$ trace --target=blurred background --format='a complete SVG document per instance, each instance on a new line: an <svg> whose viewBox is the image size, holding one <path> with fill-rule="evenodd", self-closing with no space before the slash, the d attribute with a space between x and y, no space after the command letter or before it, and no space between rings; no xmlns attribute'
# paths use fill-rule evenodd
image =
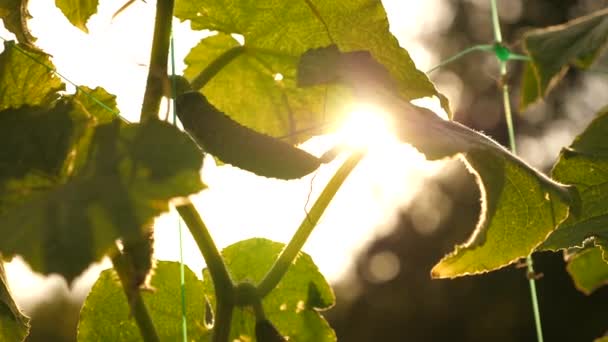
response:
<svg viewBox="0 0 608 342"><path fill-rule="evenodd" d="M336 207L318 230L353 229L352 240L346 241L347 250L334 250L336 237L315 232L305 248L333 283L338 304L326 314L340 341L535 341L534 324L525 269L510 267L485 275L448 280L430 280L430 269L443 255L468 238L479 216L479 192L473 178L458 160L413 166L389 160L383 164L373 160L366 163L391 173L387 185L375 179L364 190L345 187L341 192L357 191L354 196L372 198L377 206L351 198L336 201ZM519 155L533 165L548 173L562 146L569 145L605 103L608 86L604 73L570 71L546 101L523 112L517 111L521 64L511 62L508 81L511 87ZM443 60L473 45L491 43L493 39L489 0L385 0L384 4L388 13L392 31L407 50L420 70L428 70ZM544 275L537 283L545 337L546 341L591 341L608 330L608 289L601 289L587 297L575 289L567 273L561 253L535 253L536 271ZM10 282L19 304L32 319L32 332L27 341L75 341L75 332L80 306L103 264L96 266L70 289L58 276L45 278L31 274L18 259L6 267ZM498 83L498 67L494 55L475 52L431 74L439 90L449 97L455 120L486 133L503 144L508 143ZM515 51L520 51L520 37L529 29L558 24L608 6L608 1L592 0L498 0L504 42ZM136 66L147 63L126 46L99 38L91 43L91 50L107 43L120 61L138 69L133 76L139 82L128 89L110 86L99 76L92 81L75 79L78 84L100 84L119 96L119 107L137 114L138 101L120 103L129 97L142 98L132 89L143 89L146 68ZM267 225L267 231L252 229L235 237L217 237L220 247L255 234L280 241L287 241L292 230L278 233L264 218L254 225ZM58 43L40 36L40 44L54 55L58 69L70 75L85 75L86 63L62 62ZM307 178L298 189L285 185L273 195L281 200L282 192L299 192L293 211L296 218L302 215L302 202L311 181ZM176 259L177 242L173 233L172 238L156 239L167 243L156 247L158 259ZM145 37L151 36L151 21L143 28L132 29L128 20L118 17L111 27L117 31L134 30ZM368 210L370 214L360 226L343 222L348 207L354 212ZM153 14L153 3L135 2L129 12ZM48 13L33 9L33 33L42 32L44 25L34 21ZM352 174L352 183L363 182L370 174L363 162L361 172ZM244 201L254 201L266 183L254 183L251 197L243 195ZM123 3L116 1L90 20L107 13L105 19ZM221 187L222 181L213 179L215 170L209 170L205 181ZM200 36L177 41L187 50ZM186 240L184 254L197 254L195 246ZM218 207L230 203L201 197L201 205L214 201ZM192 270L200 270L203 261L187 261ZM175 216L167 215L159 223L175 222ZM292 219L276 223L278 227L297 222ZM111 59L113 71L125 72ZM210 226L222 219L209 216ZM316 180L317 192L321 190L324 182ZM236 188L232 194L240 194L243 188ZM403 190L390 192L390 187Z"/></svg>

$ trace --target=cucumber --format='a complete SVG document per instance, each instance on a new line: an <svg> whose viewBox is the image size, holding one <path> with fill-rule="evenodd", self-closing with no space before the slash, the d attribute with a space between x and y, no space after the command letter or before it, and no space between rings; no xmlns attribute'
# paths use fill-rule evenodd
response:
<svg viewBox="0 0 608 342"><path fill-rule="evenodd" d="M213 106L201 93L191 91L179 95L176 101L177 114L185 129L202 150L214 156L223 162L254 173L260 176L287 180L300 178L316 170L320 165L328 160L318 158L296 147L278 139L261 133L239 124Z"/></svg>

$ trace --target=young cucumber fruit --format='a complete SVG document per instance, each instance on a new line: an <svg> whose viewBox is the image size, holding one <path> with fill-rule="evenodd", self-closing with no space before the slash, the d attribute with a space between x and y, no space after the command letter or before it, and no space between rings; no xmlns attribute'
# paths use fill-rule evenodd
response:
<svg viewBox="0 0 608 342"><path fill-rule="evenodd" d="M239 124L213 106L200 92L187 92L178 96L176 102L177 114L185 129L202 149L224 162L265 177L284 179L293 179L300 178L316 170L325 159L321 159L276 138L263 134Z"/></svg>

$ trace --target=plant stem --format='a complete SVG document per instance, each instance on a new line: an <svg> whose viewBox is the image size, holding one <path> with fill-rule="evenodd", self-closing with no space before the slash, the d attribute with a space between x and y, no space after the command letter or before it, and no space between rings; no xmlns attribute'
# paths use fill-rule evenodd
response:
<svg viewBox="0 0 608 342"><path fill-rule="evenodd" d="M195 207L191 204L186 204L175 207L186 224L196 242L210 272L216 295L216 311L213 338L212 341L217 342L224 342L228 341L232 312L234 305L234 284L231 279L223 260L207 228Z"/></svg>
<svg viewBox="0 0 608 342"><path fill-rule="evenodd" d="M543 337L539 304L536 286L536 281L533 276L535 273L533 265L532 253L526 257L527 273L535 324L537 339L538 342L543 342ZM502 84L503 102L508 132L510 149L513 154L517 153L515 138L515 132L513 124L512 113L510 103L509 88L507 83L503 81ZM493 27L496 43L502 43L502 37L499 20L496 0L491 0L491 6ZM500 64L500 69L501 79L505 79L508 71L506 61L498 59Z"/></svg>
<svg viewBox="0 0 608 342"><path fill-rule="evenodd" d="M132 313L144 342L159 342L160 340L152 320L146 307L138 287L134 285L131 279L134 273L133 266L124 253L115 248L112 259L113 266L118 275L129 305Z"/></svg>
<svg viewBox="0 0 608 342"><path fill-rule="evenodd" d="M258 285L258 294L263 298L275 288L295 259L323 213L334 196L347 177L365 154L359 151L352 154L344 163L329 182L313 206L288 244L279 256L271 268Z"/></svg>
<svg viewBox="0 0 608 342"><path fill-rule="evenodd" d="M151 119L157 119L163 92L166 88L168 82L167 73L167 66L170 41L172 19L174 3L174 0L158 0L156 4L156 13L153 40L147 81L140 118L140 122L145 122Z"/></svg>

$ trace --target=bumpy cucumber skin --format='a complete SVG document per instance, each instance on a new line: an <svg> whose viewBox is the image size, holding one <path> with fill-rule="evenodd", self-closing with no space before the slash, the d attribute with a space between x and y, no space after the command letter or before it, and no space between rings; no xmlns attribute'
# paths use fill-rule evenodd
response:
<svg viewBox="0 0 608 342"><path fill-rule="evenodd" d="M204 151L216 157L223 162L265 177L282 179L287 180L300 178L316 170L322 164L320 159L300 149L273 137L263 134L239 124L213 106L200 92L186 92L178 97L176 102L177 114L185 129Z"/></svg>

